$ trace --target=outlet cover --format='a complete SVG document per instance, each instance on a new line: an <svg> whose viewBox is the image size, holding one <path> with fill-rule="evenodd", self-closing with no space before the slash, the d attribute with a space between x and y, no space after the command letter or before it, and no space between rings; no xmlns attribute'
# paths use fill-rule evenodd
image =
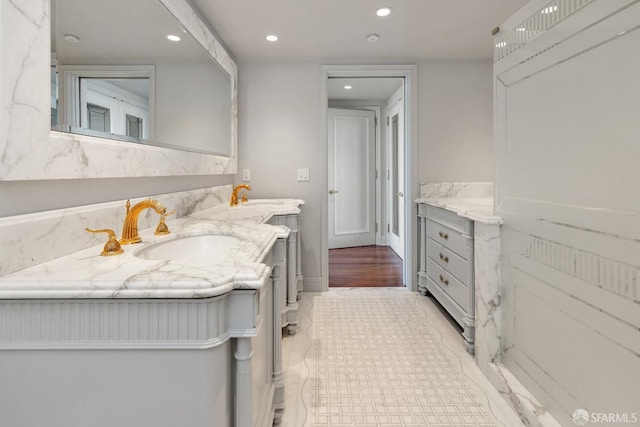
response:
<svg viewBox="0 0 640 427"><path fill-rule="evenodd" d="M251 173L250 169L243 169L242 173L242 177L243 181L250 181L251 179Z"/></svg>

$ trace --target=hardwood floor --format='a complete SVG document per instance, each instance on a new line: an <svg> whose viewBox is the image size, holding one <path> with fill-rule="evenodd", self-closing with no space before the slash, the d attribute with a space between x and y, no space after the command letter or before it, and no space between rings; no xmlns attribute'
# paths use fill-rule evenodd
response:
<svg viewBox="0 0 640 427"><path fill-rule="evenodd" d="M329 250L329 287L403 287L403 260L388 246L364 246L360 247L333 249Z"/></svg>

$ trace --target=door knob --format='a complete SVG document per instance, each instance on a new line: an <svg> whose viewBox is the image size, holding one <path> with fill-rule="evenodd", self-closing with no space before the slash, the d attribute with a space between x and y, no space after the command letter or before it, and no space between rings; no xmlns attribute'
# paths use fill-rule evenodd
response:
<svg viewBox="0 0 640 427"><path fill-rule="evenodd" d="M329 194L334 195L332 194L336 194L339 192L336 190L329 190Z"/></svg>
<svg viewBox="0 0 640 427"><path fill-rule="evenodd" d="M396 193L397 196L402 197L404 196L403 192L400 192Z"/></svg>

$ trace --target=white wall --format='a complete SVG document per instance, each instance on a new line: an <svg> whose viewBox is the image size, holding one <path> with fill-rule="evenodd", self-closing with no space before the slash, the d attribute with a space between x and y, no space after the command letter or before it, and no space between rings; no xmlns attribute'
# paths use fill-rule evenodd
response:
<svg viewBox="0 0 640 427"><path fill-rule="evenodd" d="M302 266L305 279L321 280L321 235L322 179L321 174L325 124L321 117L322 107L328 101L321 94L322 63L318 61L295 62L239 62L239 157L237 182L241 181L241 169L251 168L252 197L296 197L306 200L302 218L303 254ZM417 163L420 181L493 181L492 142L492 67L491 60L423 60L418 62L418 140L420 156ZM312 181L306 183L296 183L296 171L297 167L309 167Z"/></svg>
<svg viewBox="0 0 640 427"><path fill-rule="evenodd" d="M296 62L292 63L239 63L238 103L239 149L238 176L235 183L240 182L243 168L251 168L251 191L248 198L300 198L306 201L302 217L302 263L305 280L319 279L321 275L320 239L321 205L321 167L323 124L320 118L322 98L320 81L321 75L320 63L312 62ZM310 182L296 182L296 168L310 168Z"/></svg>
<svg viewBox="0 0 640 427"><path fill-rule="evenodd" d="M493 166L493 137L492 60L439 60L423 61L419 62L418 103L418 127L419 155L418 178L420 183L447 181L494 181Z"/></svg>

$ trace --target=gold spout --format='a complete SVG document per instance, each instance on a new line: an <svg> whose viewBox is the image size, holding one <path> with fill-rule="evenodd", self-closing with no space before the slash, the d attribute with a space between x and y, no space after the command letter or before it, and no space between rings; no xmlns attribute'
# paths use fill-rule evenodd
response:
<svg viewBox="0 0 640 427"><path fill-rule="evenodd" d="M247 184L240 184L234 188L233 189L230 201L230 206L238 206L238 193L239 189L243 188L247 190L251 190L251 187ZM243 201L245 201L246 197L247 196L243 197Z"/></svg>
<svg viewBox="0 0 640 427"><path fill-rule="evenodd" d="M127 201L127 212L122 232L122 236L120 240L120 244L132 244L141 242L141 239L138 234L138 227L137 223L140 213L144 210L150 208L155 210L158 214L162 215L166 213L166 208L155 200L151 199L147 199L138 203L130 208L130 200Z"/></svg>

